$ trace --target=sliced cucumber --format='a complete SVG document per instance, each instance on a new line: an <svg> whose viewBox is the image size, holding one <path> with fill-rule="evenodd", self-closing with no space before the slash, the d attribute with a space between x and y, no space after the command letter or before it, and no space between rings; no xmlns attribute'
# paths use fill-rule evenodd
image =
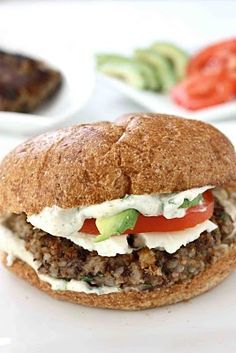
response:
<svg viewBox="0 0 236 353"><path fill-rule="evenodd" d="M158 77L161 84L162 91L166 92L170 90L174 85L176 83L175 76L173 72L173 70L169 62L159 54L154 51L155 50L145 49L139 49L134 52L135 57L140 60L154 68L155 70L156 77Z"/></svg>
<svg viewBox="0 0 236 353"><path fill-rule="evenodd" d="M170 43L161 42L159 43L155 43L152 47L153 50L164 57L170 61L173 66L174 72L175 72L175 76L178 81L184 78L186 74L186 69L189 57L187 53L178 47Z"/></svg>

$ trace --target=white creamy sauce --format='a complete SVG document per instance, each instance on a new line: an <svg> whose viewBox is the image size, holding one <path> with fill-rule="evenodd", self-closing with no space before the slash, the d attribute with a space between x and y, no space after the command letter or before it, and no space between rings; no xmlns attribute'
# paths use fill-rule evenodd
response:
<svg viewBox="0 0 236 353"><path fill-rule="evenodd" d="M94 235L93 235L77 232L76 234L65 236L63 237L70 240L77 245L81 246L81 247L90 251L97 251L98 255L103 256L116 256L116 254L127 254L132 253L133 249L129 247L127 240L127 236L123 235L117 236L113 236L108 239L101 242L97 243L94 242Z"/></svg>
<svg viewBox="0 0 236 353"><path fill-rule="evenodd" d="M33 254L26 250L24 245L24 241L19 238L11 231L4 226L0 225L0 250L8 254L8 258L10 256L11 261L7 261L7 265L11 266L13 264L15 257L27 263L30 267L34 269L40 279L41 280L50 284L53 290L67 291L84 292L88 294L99 294L97 295L112 293L121 291L118 288L114 287L103 286L98 288L89 286L89 284L83 281L76 280L72 280L68 281L53 278L47 275L43 275L38 273L38 269L41 263L33 260Z"/></svg>
<svg viewBox="0 0 236 353"><path fill-rule="evenodd" d="M169 194L134 195L130 195L122 199L113 200L94 205L68 209L64 209L57 206L47 207L43 209L40 213L29 216L28 221L37 228L41 229L52 235L61 236L66 236L74 234L82 228L83 224L86 219L97 218L109 216L119 213L127 209L134 209L146 216L155 216L162 215L167 219L184 217L186 212L185 208L179 208L186 198L191 201L200 194L214 187L209 185L199 188L195 188L177 193Z"/></svg>
<svg viewBox="0 0 236 353"><path fill-rule="evenodd" d="M231 217L235 224L236 222L236 207L235 203L236 197L236 193L228 193L225 189L221 188L216 188L213 193L214 195L220 202L224 207L226 212L231 216ZM233 196L234 198L234 200L233 201Z"/></svg>
<svg viewBox="0 0 236 353"><path fill-rule="evenodd" d="M9 265L9 267L12 266L15 260L15 256L11 254L8 254L7 257L6 262L8 267Z"/></svg>
<svg viewBox="0 0 236 353"><path fill-rule="evenodd" d="M141 248L146 246L150 249L157 248L165 251L169 253L173 253L177 251L180 247L185 245L195 240L199 237L202 232L206 231L211 232L218 227L211 221L208 220L196 226L181 231L169 232L141 233L134 236L137 238L139 247ZM110 238L99 243L95 243L93 240L95 236L83 233L77 233L73 235L65 236L65 237L81 247L90 251L95 251L101 256L109 256L107 257L115 256L118 254L128 254L135 250L129 246L126 235L114 236Z"/></svg>
<svg viewBox="0 0 236 353"><path fill-rule="evenodd" d="M89 294L97 294L99 295L120 292L120 289L116 287L100 286L102 287L92 287L87 283L84 281L73 280L67 281L53 278L47 275L38 275L41 280L46 282L50 284L52 289L56 291L66 291L83 292Z"/></svg>

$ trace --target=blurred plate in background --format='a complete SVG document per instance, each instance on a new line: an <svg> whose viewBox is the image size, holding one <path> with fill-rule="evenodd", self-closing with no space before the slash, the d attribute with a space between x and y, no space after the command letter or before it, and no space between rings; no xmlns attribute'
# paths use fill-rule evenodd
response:
<svg viewBox="0 0 236 353"><path fill-rule="evenodd" d="M117 79L110 77L104 75L99 73L98 75L104 83L113 87L130 98L137 103L138 103L150 111L154 112L171 114L178 115L183 117L196 119L206 121L211 121L224 120L230 118L236 118L236 100L208 108L195 111L189 111L182 108L177 105L172 101L170 96L166 94L159 94L154 92L138 90L123 82Z"/></svg>
<svg viewBox="0 0 236 353"><path fill-rule="evenodd" d="M4 40L0 39L0 48L7 51L26 55L38 59L42 60L54 68L58 69L61 73L63 77L63 82L62 86L56 94L52 98L33 113L35 115L20 113L10 113L0 112L0 131L4 131L22 134L33 134L57 125L78 112L87 102L91 95L94 87L94 65L92 57L88 51L82 49L79 45L79 52L69 41L63 44L63 36L59 42L51 43L50 38L45 37L43 44L28 40L24 42L18 38L16 33L14 33L14 38L4 37Z"/></svg>

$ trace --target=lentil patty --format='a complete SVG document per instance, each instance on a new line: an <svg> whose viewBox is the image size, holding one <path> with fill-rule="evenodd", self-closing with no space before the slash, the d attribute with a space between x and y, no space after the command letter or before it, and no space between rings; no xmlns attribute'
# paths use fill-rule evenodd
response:
<svg viewBox="0 0 236 353"><path fill-rule="evenodd" d="M181 248L172 255L162 250L144 248L140 249L135 249L132 254L120 255L113 257L104 257L100 256L94 251L90 252L66 239L49 235L45 232L34 228L30 223L27 223L25 214L12 214L4 224L21 238L25 240L26 249L32 253L35 260L39 261L41 265L38 271L42 274L47 274L55 278L68 280L72 279L83 280L94 286L116 286L126 290L132 288L142 290L167 286L184 281L190 280L212 263L236 241L236 237L233 232L234 226L232 219L220 203L216 200L215 205L214 213L211 220L218 225L218 229L210 233L206 232L202 233L198 239ZM133 245L133 237L131 234L128 239L130 245Z"/></svg>

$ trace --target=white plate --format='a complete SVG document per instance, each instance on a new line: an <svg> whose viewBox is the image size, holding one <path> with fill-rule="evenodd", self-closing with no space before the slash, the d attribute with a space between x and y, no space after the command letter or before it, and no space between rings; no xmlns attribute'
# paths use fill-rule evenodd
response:
<svg viewBox="0 0 236 353"><path fill-rule="evenodd" d="M123 352L132 353L212 353L235 353L235 334L236 326L235 322L236 312L235 306L236 274L232 275L216 288L205 294L187 302L167 307L137 312L121 312L88 308L57 301L27 284L5 270L1 268L0 273L1 282L0 291L0 306L1 313L0 330L0 352L5 353L60 353L71 352L102 353L119 353Z"/></svg>
<svg viewBox="0 0 236 353"><path fill-rule="evenodd" d="M14 38L8 37L1 40L0 45L2 49L31 56L37 59L41 59L53 67L59 70L63 77L63 84L57 94L40 108L34 112L34 116L29 114L10 113L0 112L0 130L18 133L33 134L57 125L76 113L85 105L92 93L94 86L94 64L92 55L87 50L82 48L79 43L76 46L69 42L63 44L63 38L60 42L56 42L52 46L46 37L44 43L38 46L32 41L24 41L18 39L16 33L14 33Z"/></svg>
<svg viewBox="0 0 236 353"><path fill-rule="evenodd" d="M54 300L16 277L0 266L0 311L1 315L0 326L0 352L7 353L46 353L50 352L63 353L69 350L90 353L118 353L122 352L133 353L154 353L158 352L165 353L220 353L224 351L228 353L235 353L236 311L235 301L236 283L236 276L235 272L215 289L187 302L158 309L147 310L140 312L121 312L88 308ZM216 124L236 145L236 135L235 124L229 123ZM10 146L20 142L11 138L7 140L7 144L0 146L6 153Z"/></svg>
<svg viewBox="0 0 236 353"><path fill-rule="evenodd" d="M155 112L161 113L165 113L177 115L184 117L207 121L211 121L224 120L230 118L234 118L236 113L236 100L233 101L197 111L189 111L182 108L175 104L171 99L169 95L155 93L153 92L138 90L119 80L99 73L100 78L101 76L103 81L110 85L124 94L150 111Z"/></svg>

